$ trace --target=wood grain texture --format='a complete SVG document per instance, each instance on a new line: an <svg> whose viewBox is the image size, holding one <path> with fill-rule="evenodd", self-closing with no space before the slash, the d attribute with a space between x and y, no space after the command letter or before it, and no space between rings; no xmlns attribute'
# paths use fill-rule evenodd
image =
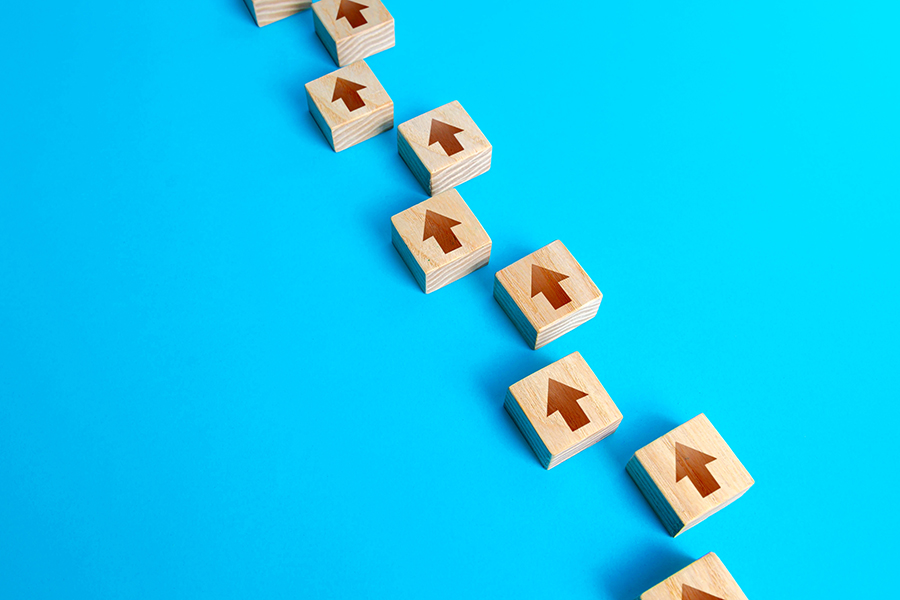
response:
<svg viewBox="0 0 900 600"><path fill-rule="evenodd" d="M489 262L492 241L474 214L456 190L448 190L391 217L392 241L422 289L426 294L443 287L485 265ZM427 215L429 211L436 215L459 223L446 232L448 237L457 241L460 245L446 253L434 231L429 225Z"/></svg>
<svg viewBox="0 0 900 600"><path fill-rule="evenodd" d="M303 10L310 8L311 4L311 0L244 0L254 19L258 26L261 27L293 15Z"/></svg>
<svg viewBox="0 0 900 600"><path fill-rule="evenodd" d="M636 452L626 468L671 535L676 536L689 529L742 496L755 482L705 415L701 414ZM719 487L704 497L695 480L690 477L680 477L677 448L681 444L716 459L698 468L706 469Z"/></svg>
<svg viewBox="0 0 900 600"><path fill-rule="evenodd" d="M652 588L640 596L638 600L691 600L708 596L725 600L747 600L746 596L736 582L717 555L713 553L709 553ZM688 586L687 593L684 586Z"/></svg>
<svg viewBox="0 0 900 600"><path fill-rule="evenodd" d="M398 126L398 151L424 189L432 196L459 185L489 170L491 165L492 147L487 139L458 101L454 101L408 121ZM448 155L445 145L437 141L433 133L435 127L447 136L445 125L461 130L452 137L462 146L462 150L451 149L452 155Z"/></svg>
<svg viewBox="0 0 900 600"><path fill-rule="evenodd" d="M596 316L603 295L561 241L557 240L500 271L495 275L494 294L495 298L533 349L539 348ZM559 294L541 293L534 294L535 288L534 274L541 271L533 269L534 264L564 277L556 283L569 301L557 308L553 304L558 301Z"/></svg>
<svg viewBox="0 0 900 600"><path fill-rule="evenodd" d="M337 18L341 11L341 0L321 0L312 4L315 31L338 66L344 66L395 46L395 34L394 19L380 0L360 0L357 4L365 7L359 12L365 23L354 27L355 21L344 16Z"/></svg>
<svg viewBox="0 0 900 600"><path fill-rule="evenodd" d="M366 140L393 127L393 102L365 61L359 61L306 84L306 88L309 111L335 151L340 151ZM346 85L338 79L356 84L353 91L364 103L362 107L350 111L347 100L335 97L335 89L342 90ZM349 103L350 107L354 107L355 103ZM365 87L355 90L360 85Z"/></svg>
<svg viewBox="0 0 900 600"><path fill-rule="evenodd" d="M598 379L579 352L575 352L510 386L504 404L507 411L516 423L544 467L550 469L613 433L621 422L623 416ZM560 385L578 392L572 396L573 407L579 414L579 421L574 424L564 415L558 400L551 399L553 393ZM586 424L580 418L582 413L587 419Z"/></svg>

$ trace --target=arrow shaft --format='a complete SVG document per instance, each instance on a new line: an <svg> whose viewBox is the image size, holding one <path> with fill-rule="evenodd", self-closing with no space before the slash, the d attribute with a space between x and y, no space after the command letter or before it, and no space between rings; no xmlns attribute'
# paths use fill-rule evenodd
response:
<svg viewBox="0 0 900 600"><path fill-rule="evenodd" d="M440 144L447 156L451 156L463 150L462 144L458 141L454 135L441 135L438 140L439 145Z"/></svg>
<svg viewBox="0 0 900 600"><path fill-rule="evenodd" d="M444 254L447 254L462 247L462 245L460 241L450 229L441 229L433 235L435 239L441 248Z"/></svg>
<svg viewBox="0 0 900 600"><path fill-rule="evenodd" d="M358 92L349 90L340 97L349 111L352 112L365 106L365 103Z"/></svg>
<svg viewBox="0 0 900 600"><path fill-rule="evenodd" d="M558 283L555 283L541 290L545 297L550 303L554 309L558 309L571 302L571 299Z"/></svg>
<svg viewBox="0 0 900 600"><path fill-rule="evenodd" d="M351 12L342 15L354 29L361 26L366 24L367 22L366 18L363 16L361 12Z"/></svg>
<svg viewBox="0 0 900 600"><path fill-rule="evenodd" d="M578 403L574 401L558 409L571 431L575 431L588 424L590 420Z"/></svg>
<svg viewBox="0 0 900 600"><path fill-rule="evenodd" d="M700 494L704 498L719 490L721 486L709 470L705 465L695 465L685 460L684 465L685 472L688 478Z"/></svg>

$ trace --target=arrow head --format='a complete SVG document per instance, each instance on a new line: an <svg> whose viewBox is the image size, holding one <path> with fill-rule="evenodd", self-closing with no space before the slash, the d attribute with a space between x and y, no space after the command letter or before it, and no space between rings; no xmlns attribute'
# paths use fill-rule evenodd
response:
<svg viewBox="0 0 900 600"><path fill-rule="evenodd" d="M430 146L435 143L439 143L448 157L453 155L463 150L463 145L456 139L456 134L463 132L464 130L454 126L442 122L432 118L432 121L428 145Z"/></svg>
<svg viewBox="0 0 900 600"><path fill-rule="evenodd" d="M423 242L433 237L440 246L445 255L463 246L452 230L452 228L461 224L460 222L435 212L426 209L425 224L423 236Z"/></svg>
<svg viewBox="0 0 900 600"><path fill-rule="evenodd" d="M724 599L710 594L687 585L688 584L683 584L682 589L682 600L724 600Z"/></svg>
<svg viewBox="0 0 900 600"><path fill-rule="evenodd" d="M567 294L561 286L559 282L569 278L568 276L542 267L536 264L532 264L532 278L531 297L533 298L542 293L555 310L571 302L571 298Z"/></svg>
<svg viewBox="0 0 900 600"><path fill-rule="evenodd" d="M718 459L683 444L676 442L675 447L676 469L676 483L687 477L704 499L719 489L720 485L705 465Z"/></svg>
<svg viewBox="0 0 900 600"><path fill-rule="evenodd" d="M560 412L569 427L573 432L588 424L590 420L579 404L578 400L589 395L582 391L559 382L553 379L549 379L548 386L547 417L556 412Z"/></svg>
<svg viewBox="0 0 900 600"><path fill-rule="evenodd" d="M359 90L365 89L365 86L336 76L335 88L333 94L332 103L342 99L348 111L352 112L365 106L365 103L359 94Z"/></svg>
<svg viewBox="0 0 900 600"><path fill-rule="evenodd" d="M336 16L336 20L343 18L347 19L352 28L356 28L366 24L367 22L361 11L369 7L365 5L354 2L350 0L341 0L338 12Z"/></svg>

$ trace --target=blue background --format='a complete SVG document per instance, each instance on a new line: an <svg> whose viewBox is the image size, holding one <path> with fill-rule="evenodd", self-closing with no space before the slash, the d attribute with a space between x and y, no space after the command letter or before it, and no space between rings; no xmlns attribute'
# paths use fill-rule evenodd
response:
<svg viewBox="0 0 900 600"><path fill-rule="evenodd" d="M459 188L494 241L490 266L425 297L389 242L389 217L427 197L396 152L396 129L339 154L332 152L307 111L303 85L336 68L314 33L310 11L258 30L241 0L71 3L6 5L0 49L0 581L3 598L631 598L710 550L718 553L751 599L889 596L895 585L897 483L898 85L898 11L896 2L662 2L576 4L391 2L398 46L367 61L394 100L396 124L458 98L494 145L492 170ZM702 411L708 415L758 482L744 498L676 540L669 537L623 469L633 451ZM543 470L501 405L508 385L576 349L583 353L625 416L618 433L550 472ZM605 293L597 318L539 351L529 350L490 294L494 272L555 239L562 239Z"/></svg>

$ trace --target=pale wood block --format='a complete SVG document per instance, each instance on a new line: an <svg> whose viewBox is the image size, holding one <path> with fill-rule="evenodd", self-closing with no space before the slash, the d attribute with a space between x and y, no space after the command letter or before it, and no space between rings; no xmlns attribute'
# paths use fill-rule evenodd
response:
<svg viewBox="0 0 900 600"><path fill-rule="evenodd" d="M340 151L366 140L393 127L393 102L365 61L359 61L306 84L306 88L309 111L335 151Z"/></svg>
<svg viewBox="0 0 900 600"><path fill-rule="evenodd" d="M259 27L281 20L303 10L310 8L311 4L311 0L244 0L254 19Z"/></svg>
<svg viewBox="0 0 900 600"><path fill-rule="evenodd" d="M349 0L321 0L312 4L315 31L338 66L344 66L395 46L394 19L380 0L363 0L356 2Z"/></svg>
<svg viewBox="0 0 900 600"><path fill-rule="evenodd" d="M710 553L691 564L641 595L638 600L747 600L746 596L716 554Z"/></svg>
<svg viewBox="0 0 900 600"><path fill-rule="evenodd" d="M637 451L625 467L672 536L677 536L739 498L754 484L753 479L705 415L701 414Z"/></svg>
<svg viewBox="0 0 900 600"><path fill-rule="evenodd" d="M457 191L453 189L439 194L392 217L392 241L423 291L428 293L445 286L487 264L490 258L491 239Z"/></svg>
<svg viewBox="0 0 900 600"><path fill-rule="evenodd" d="M398 151L424 189L432 196L453 188L489 170L491 161L492 146L457 100L405 122L398 127Z"/></svg>
<svg viewBox="0 0 900 600"><path fill-rule="evenodd" d="M615 432L623 416L580 353L575 352L516 383L509 388L504 404L506 409L528 441L543 466L548 470Z"/></svg>
<svg viewBox="0 0 900 600"><path fill-rule="evenodd" d="M597 313L603 295L561 241L557 240L500 271L495 276L494 294L495 298L532 348L536 349L550 342L594 317Z"/></svg>

